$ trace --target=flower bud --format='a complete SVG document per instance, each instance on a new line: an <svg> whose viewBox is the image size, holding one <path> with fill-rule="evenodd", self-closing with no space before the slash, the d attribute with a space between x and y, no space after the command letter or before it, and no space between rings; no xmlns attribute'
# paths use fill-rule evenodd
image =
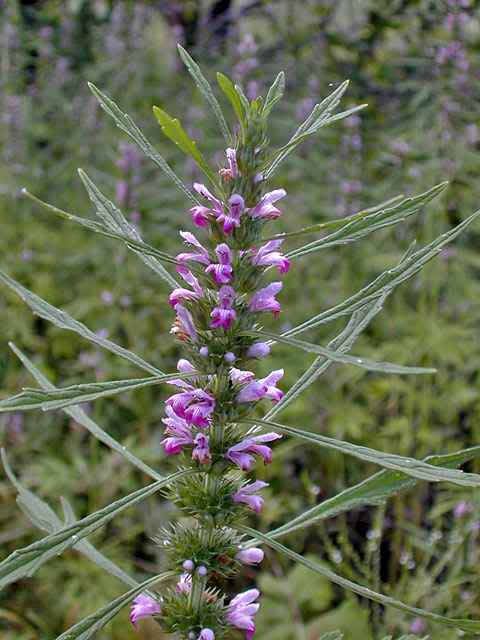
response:
<svg viewBox="0 0 480 640"><path fill-rule="evenodd" d="M250 548L248 549L244 549L240 551L236 554L236 559L240 562L244 564L250 565L254 565L258 564L262 562L264 558L264 553L262 549L258 548Z"/></svg>
<svg viewBox="0 0 480 640"><path fill-rule="evenodd" d="M185 560L182 565L183 569L187 572L191 573L194 569L195 566L192 560Z"/></svg>

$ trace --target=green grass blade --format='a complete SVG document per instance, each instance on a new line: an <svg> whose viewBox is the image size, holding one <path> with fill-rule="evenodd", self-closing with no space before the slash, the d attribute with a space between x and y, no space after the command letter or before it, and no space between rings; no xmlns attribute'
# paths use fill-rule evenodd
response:
<svg viewBox="0 0 480 640"><path fill-rule="evenodd" d="M161 582L174 577L174 572L166 572L149 579L118 597L97 611L73 626L56 638L56 640L88 640L95 637L98 632L121 611L121 609L131 602L135 597L143 592L156 583Z"/></svg>
<svg viewBox="0 0 480 640"><path fill-rule="evenodd" d="M26 288L0 270L0 280L19 296L30 308L35 314L52 323L59 328L72 331L91 342L129 361L152 374L159 376L164 375L162 371L134 353L97 334L89 329L83 324L71 317L68 313L53 306Z"/></svg>
<svg viewBox="0 0 480 640"><path fill-rule="evenodd" d="M26 547L17 550L0 563L0 589L22 578L33 575L38 568L52 558L75 546L79 541L88 536L111 520L124 510L140 502L164 487L193 472L189 470L183 470L170 475L162 480L153 483L126 496L112 503L100 510L39 540ZM2 450L2 460L5 467L9 466L4 451Z"/></svg>
<svg viewBox="0 0 480 640"><path fill-rule="evenodd" d="M444 182L423 193L413 197L403 198L400 202L396 202L393 206L377 210L369 213L361 212L342 221L341 227L332 233L326 236L289 252L286 256L292 259L307 255L318 250L339 245L347 245L363 238L376 231L402 222L408 217L418 213L426 204L443 192L448 185L448 182Z"/></svg>
<svg viewBox="0 0 480 640"><path fill-rule="evenodd" d="M158 251L156 256L151 253L152 248L145 244L136 228L128 222L122 213L101 191L82 169L78 169L79 175L86 189L90 199L95 208L97 214L107 227L111 231L135 243L134 245L126 241L127 246L137 254L143 261L148 266L159 275L173 288L180 286L163 266L158 259L175 264L176 262L174 258L163 252Z"/></svg>
<svg viewBox="0 0 480 640"><path fill-rule="evenodd" d="M91 401L148 386L160 384L179 378L191 377L192 374L182 374L175 373L167 375L93 383L79 384L51 390L25 387L23 391L11 397L0 401L0 412L21 411L26 411L38 409L45 411L65 408L69 406Z"/></svg>
<svg viewBox="0 0 480 640"><path fill-rule="evenodd" d="M353 365L369 371L394 374L432 374L436 372L436 369L410 366L405 366L387 362L378 362L367 358L352 356L317 345L307 342L287 337L270 332L262 330L260 331L250 331L248 335L254 335L263 338L267 338L275 342L280 342L307 352L314 353L325 357L334 362L345 364Z"/></svg>
<svg viewBox="0 0 480 640"><path fill-rule="evenodd" d="M219 103L213 92L210 84L203 74L200 67L180 44L177 44L177 49L182 60L193 79L197 87L207 101L215 115L219 124L222 134L229 145L232 138L226 121Z"/></svg>
<svg viewBox="0 0 480 640"><path fill-rule="evenodd" d="M415 478L431 482L445 481L461 486L480 487L480 475L450 469L440 468L416 459L383 452L363 446L335 439L270 421L258 419L254 420L245 418L240 421L241 423L260 426L274 430L289 436L301 439L307 442L333 450L407 475Z"/></svg>
<svg viewBox="0 0 480 640"><path fill-rule="evenodd" d="M368 505L382 505L386 500L400 492L412 489L417 484L417 480L406 475L384 470L314 506L283 525L270 532L269 536L276 538L286 535L296 530L310 526L320 520L333 517L347 511ZM451 468L455 468L480 456L480 445L453 453L429 456L423 460L426 464ZM254 541L249 546L255 546Z"/></svg>
<svg viewBox="0 0 480 640"><path fill-rule="evenodd" d="M196 204L200 204L200 202L175 173L167 162L148 140L129 115L121 111L117 104L107 95L99 90L94 84L88 82L88 86L99 102L103 110L112 117L118 127L130 137L144 153L148 157L172 180L180 191L190 200Z"/></svg>
<svg viewBox="0 0 480 640"><path fill-rule="evenodd" d="M313 317L282 334L285 338L293 336L353 312L366 304L379 298L419 272L425 264L438 255L445 245L452 241L480 216L480 209L454 228L443 234L427 245L409 255L406 259L402 259L398 265L384 272L362 289L347 299L335 306Z"/></svg>
<svg viewBox="0 0 480 640"><path fill-rule="evenodd" d="M151 246L143 242L138 234L136 234L137 239L131 236L126 235L123 231L113 231L111 223L103 225L87 218L77 216L43 201L24 188L21 193L30 199L40 205L49 212L68 221L79 225L102 236L122 241L126 246L140 257L144 263L148 266L173 288L180 286L159 261L159 260L172 265L178 264L174 257Z"/></svg>
<svg viewBox="0 0 480 640"><path fill-rule="evenodd" d="M159 480L163 479L161 475L129 451L126 447L122 445L107 433L95 422L78 406L64 408L63 411L78 423L84 427L96 438L111 449L115 451L140 470L154 479ZM21 350L16 347L13 343L9 343L10 347L42 388L46 390L58 390L35 366Z"/></svg>
<svg viewBox="0 0 480 640"><path fill-rule="evenodd" d="M323 564L315 562L309 558L305 558L264 534L245 526L239 526L237 529L256 538L293 561L302 565L321 575L340 587L353 592L360 596L379 603L384 606L389 606L404 611L409 614L427 619L433 622L462 630L466 632L473 633L480 631L480 621L450 618L408 605L389 596L381 594L336 574Z"/></svg>

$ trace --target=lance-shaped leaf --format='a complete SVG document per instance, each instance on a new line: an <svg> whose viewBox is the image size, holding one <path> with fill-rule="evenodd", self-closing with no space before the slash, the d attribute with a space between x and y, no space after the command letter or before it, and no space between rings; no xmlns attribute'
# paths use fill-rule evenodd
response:
<svg viewBox="0 0 480 640"><path fill-rule="evenodd" d="M244 128L246 121L246 110L248 107L248 101L246 107L242 100L241 95L230 79L224 74L217 72L216 76L219 86L230 102L242 128Z"/></svg>
<svg viewBox="0 0 480 640"><path fill-rule="evenodd" d="M337 352L344 353L349 351L362 331L368 326L371 321L381 310L388 293L381 298L373 303L366 305L362 308L354 312L347 325L343 331L327 345L329 349ZM310 386L327 370L333 361L324 356L318 356L286 393L280 401L272 406L270 410L266 413L265 419L269 420L282 411Z"/></svg>
<svg viewBox="0 0 480 640"><path fill-rule="evenodd" d="M347 299L335 306L319 314L283 333L284 338L296 335L320 325L349 314L362 307L367 303L376 300L419 272L423 266L440 253L444 246L452 241L480 216L480 209L454 228L443 234L427 245L409 255L406 259L402 259L398 265L384 272L362 289Z"/></svg>
<svg viewBox="0 0 480 640"><path fill-rule="evenodd" d="M277 76L270 88L265 99L264 105L262 111L262 116L267 117L275 105L282 97L284 93L285 89L285 74L282 70Z"/></svg>
<svg viewBox="0 0 480 640"><path fill-rule="evenodd" d="M178 283L168 272L159 261L159 259L175 265L175 259L161 251L158 251L156 256L151 253L152 248L145 244L135 226L129 223L121 212L100 190L82 169L78 169L79 175L86 189L90 199L95 208L97 214L104 223L106 227L115 233L134 241L136 245L126 242L127 246L137 254L143 261L148 266L165 280L172 288L179 287Z"/></svg>
<svg viewBox="0 0 480 640"><path fill-rule="evenodd" d="M118 597L89 616L73 626L56 638L56 640L88 640L95 637L98 632L109 622L130 602L138 595L145 591L154 584L170 579L175 575L174 572L166 572L157 576L151 578L127 592Z"/></svg>
<svg viewBox="0 0 480 640"><path fill-rule="evenodd" d="M413 367L405 366L387 362L378 362L367 358L352 356L324 347L300 340L287 337L263 330L259 331L250 331L248 335L255 335L264 338L268 338L274 342L278 342L286 344L307 352L318 354L325 357L334 362L353 365L369 371L396 374L431 374L436 372L436 369L431 368Z"/></svg>
<svg viewBox="0 0 480 640"><path fill-rule="evenodd" d="M270 164L266 169L264 173L265 180L270 178L283 160L293 151L295 147L308 137L317 132L320 128L329 124L339 119L346 117L363 108L368 105L361 105L340 113L335 116L331 115L338 105L350 82L345 81L319 104L315 105L312 111L306 119L298 128L286 144L280 148Z"/></svg>
<svg viewBox="0 0 480 640"><path fill-rule="evenodd" d="M0 412L21 411L26 411L38 409L45 411L59 409L78 404L91 401L148 386L160 384L179 378L191 377L192 374L182 374L175 373L166 375L141 378L81 384L50 390L25 387L23 391L11 397L0 401Z"/></svg>
<svg viewBox="0 0 480 640"><path fill-rule="evenodd" d="M230 143L232 137L220 106L208 81L203 74L200 67L184 48L179 44L176 45L182 60L193 79L196 85L212 109L216 117L223 135L227 143Z"/></svg>
<svg viewBox="0 0 480 640"><path fill-rule="evenodd" d="M182 470L119 499L104 508L54 532L38 541L15 551L0 563L0 589L22 578L33 575L37 569L50 559L77 545L79 541L88 536L128 508L138 503L163 488L170 485L185 476L194 473L190 470ZM40 517L44 521L52 516L34 516L38 519ZM5 466L6 460L4 451L2 449L2 459Z"/></svg>
<svg viewBox="0 0 480 640"><path fill-rule="evenodd" d="M76 519L72 508L66 499L61 498L65 521L63 523L55 512L51 509L49 505L23 486L14 475L9 465L5 454L3 454L3 463L8 477L18 492L16 500L19 506L33 525L50 534L60 531L64 527L74 523ZM96 564L129 586L134 587L139 584L124 571L100 552L89 541L83 540L72 546L75 550L80 552Z"/></svg>
<svg viewBox="0 0 480 640"><path fill-rule="evenodd" d="M0 280L12 290L31 308L34 313L58 327L62 329L70 330L85 338L91 342L135 364L139 367L155 375L164 375L162 371L136 354L93 332L80 322L71 317L68 313L53 306L26 288L0 270Z"/></svg>
<svg viewBox="0 0 480 640"><path fill-rule="evenodd" d="M480 487L480 475L450 469L440 468L422 461L407 457L375 450L364 446L358 445L309 432L274 422L259 419L255 420L245 418L239 421L246 424L259 425L302 440L327 448L338 451L342 453L407 475L412 477L431 482L447 481L462 486Z"/></svg>
<svg viewBox="0 0 480 640"><path fill-rule="evenodd" d="M140 470L156 480L164 479L161 475L133 454L123 445L118 442L106 432L86 414L84 410L77 406L63 409L65 413L75 420L79 424L85 427L94 437L119 454ZM58 390L34 365L21 350L16 347L13 343L9 343L10 347L43 389L48 390Z"/></svg>
<svg viewBox="0 0 480 640"><path fill-rule="evenodd" d="M173 118L165 111L157 106L153 106L153 112L157 120L161 127L163 133L171 140L187 155L193 158L196 163L214 185L218 187L218 182L216 174L211 168L198 148L196 142L190 138L177 118Z"/></svg>
<svg viewBox="0 0 480 640"><path fill-rule="evenodd" d="M347 511L368 505L382 505L391 497L402 491L410 490L417 484L416 480L404 474L384 470L312 507L283 525L269 532L269 537L276 538L286 535L296 530L310 526L323 519L330 518ZM480 456L480 446L476 446L449 454L434 455L427 457L422 461L430 465L452 468L456 468ZM257 540L249 541L248 546L255 546Z"/></svg>
<svg viewBox="0 0 480 640"><path fill-rule="evenodd" d="M123 112L113 100L106 94L102 92L92 83L88 83L88 86L99 102L103 110L112 117L118 127L128 135L138 146L143 152L149 158L167 175L171 178L177 187L185 196L196 204L200 204L199 201L175 173L167 162L148 140L129 115Z"/></svg>
<svg viewBox="0 0 480 640"><path fill-rule="evenodd" d="M429 202L443 192L448 185L448 182L444 182L417 196L405 198L391 206L370 213L361 212L342 221L342 226L331 234L293 250L286 255L290 258L298 258L319 250L339 245L346 245L356 241L376 231L402 222L408 217L417 213Z"/></svg>
<svg viewBox="0 0 480 640"><path fill-rule="evenodd" d="M237 527L239 531L252 536L294 561L321 575L340 587L383 605L392 607L406 612L412 615L422 617L436 623L459 629L471 633L480 632L480 621L463 619L450 618L408 605L390 596L378 593L368 588L340 576L329 569L326 565L315 562L309 558L305 558L264 534L242 525Z"/></svg>
<svg viewBox="0 0 480 640"><path fill-rule="evenodd" d="M106 237L122 241L127 247L139 256L142 260L147 265L173 288L179 286L175 280L168 272L158 260L174 265L178 264L174 257L151 246L146 243L136 234L138 238L130 237L120 230L116 231L112 229L112 225L107 226L86 218L77 216L43 201L24 188L22 194L43 207L49 212L66 220L74 223ZM79 169L79 173L85 175Z"/></svg>

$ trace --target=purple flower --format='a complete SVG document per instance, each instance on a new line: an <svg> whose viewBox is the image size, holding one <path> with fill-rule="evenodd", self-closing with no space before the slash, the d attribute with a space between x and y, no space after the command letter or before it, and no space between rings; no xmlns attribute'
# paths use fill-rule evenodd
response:
<svg viewBox="0 0 480 640"><path fill-rule="evenodd" d="M268 486L268 483L261 481L254 481L256 482L249 483L243 486L233 494L233 501L236 503L243 503L245 504L256 513L260 513L264 503L264 498L254 494L257 492Z"/></svg>
<svg viewBox="0 0 480 640"><path fill-rule="evenodd" d="M227 284L231 281L233 273L232 262L232 253L227 244L223 243L216 247L215 252L220 262L211 264L205 269L206 273L211 274L216 283L220 285Z"/></svg>
<svg viewBox="0 0 480 640"><path fill-rule="evenodd" d="M121 180L116 182L116 199L121 206L123 206L127 203L129 190L128 184L125 180Z"/></svg>
<svg viewBox="0 0 480 640"><path fill-rule="evenodd" d="M281 212L272 204L286 196L286 191L283 189L278 189L267 193L263 196L256 206L249 210L249 215L253 218L275 219L280 216Z"/></svg>
<svg viewBox="0 0 480 640"><path fill-rule="evenodd" d="M254 373L250 371L243 370L237 369L239 368L232 367L229 373L229 377L233 384L242 384L240 385L246 384L254 379Z"/></svg>
<svg viewBox="0 0 480 640"><path fill-rule="evenodd" d="M258 342L251 345L248 349L246 355L249 358L255 358L260 359L265 357L269 355L270 351L270 347L268 343L262 342Z"/></svg>
<svg viewBox="0 0 480 640"><path fill-rule="evenodd" d="M198 227L202 228L207 226L209 222L209 216L211 215L211 211L208 207L197 205L190 209L190 211L193 223Z"/></svg>
<svg viewBox="0 0 480 640"><path fill-rule="evenodd" d="M196 342L198 338L198 335L196 331L192 315L184 306L180 304L176 304L175 309L177 316L178 331L176 327L173 331L175 334L179 331L189 337L192 341Z"/></svg>
<svg viewBox="0 0 480 640"><path fill-rule="evenodd" d="M194 183L193 187L197 193L211 202L211 207L196 206L190 209L193 221L197 226L204 227L207 225L211 217L217 218L224 213L223 205L219 199L218 199L208 190L206 186L200 183Z"/></svg>
<svg viewBox="0 0 480 640"><path fill-rule="evenodd" d="M255 628L254 617L258 611L260 605L254 601L259 597L260 593L257 589L251 589L239 594L233 598L229 605L226 618L231 625L245 632L245 640L251 640L255 632Z"/></svg>
<svg viewBox="0 0 480 640"><path fill-rule="evenodd" d="M255 565L259 564L263 561L264 557L264 553L262 549L252 547L254 548L244 549L238 552L235 557L240 562L247 565Z"/></svg>
<svg viewBox="0 0 480 640"><path fill-rule="evenodd" d="M130 614L130 620L133 625L135 625L139 619L159 614L161 610L159 603L149 596L142 594L134 598Z"/></svg>
<svg viewBox="0 0 480 640"><path fill-rule="evenodd" d="M181 373L195 373L196 369L195 368L191 362L183 358L182 358L178 360L177 365L177 370Z"/></svg>
<svg viewBox="0 0 480 640"><path fill-rule="evenodd" d="M212 310L211 315L212 320L210 324L211 328L221 328L228 330L236 319L236 312L232 307L235 297L235 292L233 288L227 285L223 285L219 291L219 305Z"/></svg>
<svg viewBox="0 0 480 640"><path fill-rule="evenodd" d="M234 194L228 199L229 206L228 213L223 212L217 216L217 221L221 224L223 224L223 230L226 235L231 234L235 227L240 227L240 218L245 208L244 198L238 194Z"/></svg>
<svg viewBox="0 0 480 640"><path fill-rule="evenodd" d="M425 632L427 628L427 626L425 622L422 618L416 617L412 622L410 626L410 632L414 634L419 635Z"/></svg>
<svg viewBox="0 0 480 640"><path fill-rule="evenodd" d="M178 303L188 300L196 300L203 296L204 292L196 277L184 266L178 266L177 271L182 278L191 286L193 290L182 288L177 288L173 290L169 297L169 302L174 309Z"/></svg>
<svg viewBox="0 0 480 640"><path fill-rule="evenodd" d="M205 265L209 265L210 263L209 252L201 244L197 239L194 234L186 231L180 231L180 234L186 244L196 248L198 251L181 253L177 255L177 260L180 262L186 262L191 261L198 262Z"/></svg>
<svg viewBox="0 0 480 640"><path fill-rule="evenodd" d="M166 405L166 411L167 417L162 419L162 421L166 426L165 432L168 437L163 440L161 444L163 445L165 453L168 455L178 455L183 449L183 447L191 445L193 442L191 427L185 420L176 414L172 406Z"/></svg>
<svg viewBox="0 0 480 640"><path fill-rule="evenodd" d="M281 438L282 436L276 433L269 433L256 436L248 437L239 443L229 448L225 457L239 467L243 471L249 471L254 463L254 455L258 455L262 457L265 464L272 462L272 449L263 443L273 441Z"/></svg>
<svg viewBox="0 0 480 640"><path fill-rule="evenodd" d="M251 259L252 264L256 266L276 266L280 274L284 274L287 273L290 267L290 261L282 254L278 250L283 241L283 239L269 241L258 249L253 251Z"/></svg>
<svg viewBox="0 0 480 640"><path fill-rule="evenodd" d="M215 398L204 390L195 388L184 381L180 380L175 380L168 383L179 386L185 390L170 397L166 400L166 407L171 407L175 414L189 423L201 428L209 427L210 417L215 408Z"/></svg>
<svg viewBox="0 0 480 640"><path fill-rule="evenodd" d="M468 515L472 512L473 508L472 503L465 501L461 501L455 505L453 512L455 518L458 519L462 518Z"/></svg>
<svg viewBox="0 0 480 640"><path fill-rule="evenodd" d="M215 636L214 632L210 629L209 628L206 628L202 629L199 636L198 635L198 640L215 640Z"/></svg>
<svg viewBox="0 0 480 640"><path fill-rule="evenodd" d="M207 464L211 461L211 457L209 445L209 437L201 433L198 433L194 440L194 448L192 452L192 459L197 460L201 464Z"/></svg>
<svg viewBox="0 0 480 640"><path fill-rule="evenodd" d="M275 402L280 401L284 395L282 391L275 386L283 376L284 372L283 368L272 372L267 377L260 379L251 381L242 388L237 396L237 403L254 402L267 398Z"/></svg>
<svg viewBox="0 0 480 640"><path fill-rule="evenodd" d="M249 310L253 312L271 311L275 315L279 313L281 309L280 303L275 298L282 288L282 282L273 282L255 293L252 297L249 303Z"/></svg>

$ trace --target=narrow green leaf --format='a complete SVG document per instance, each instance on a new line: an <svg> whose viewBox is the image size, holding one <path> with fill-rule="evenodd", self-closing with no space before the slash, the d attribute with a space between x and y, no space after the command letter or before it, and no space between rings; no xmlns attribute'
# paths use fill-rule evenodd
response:
<svg viewBox="0 0 480 640"><path fill-rule="evenodd" d="M448 182L444 182L417 196L405 198L390 207L370 212L361 212L343 220L339 229L326 236L289 252L286 256L292 259L307 255L318 250L339 245L346 245L354 242L376 231L402 222L408 217L417 213L429 202L440 194L448 186Z"/></svg>
<svg viewBox="0 0 480 640"><path fill-rule="evenodd" d="M281 99L284 93L285 89L285 74L282 70L277 76L274 82L271 86L267 94L263 108L262 113L264 117L268 116L276 103Z"/></svg>
<svg viewBox="0 0 480 640"><path fill-rule="evenodd" d="M436 372L436 369L430 368L414 367L399 365L387 362L378 362L367 358L352 356L307 342L287 337L263 330L249 331L249 335L253 335L268 339L295 347L304 351L318 354L327 358L333 362L353 365L371 371L394 374L432 374Z"/></svg>
<svg viewBox="0 0 480 640"><path fill-rule="evenodd" d="M174 373L168 375L93 383L80 384L51 390L25 387L23 391L11 397L0 401L0 412L19 411L26 411L38 409L45 411L59 409L78 404L91 401L148 386L160 384L179 378L191 377L192 374L182 374Z"/></svg>
<svg viewBox="0 0 480 640"><path fill-rule="evenodd" d="M159 275L173 288L180 286L177 282L168 272L159 261L159 259L172 264L176 264L176 259L145 244L135 226L129 223L119 209L106 197L89 177L82 169L78 169L79 176L83 183L99 217L110 231L129 239L124 243L142 259L144 263ZM128 241L134 241L134 245Z"/></svg>
<svg viewBox="0 0 480 640"><path fill-rule="evenodd" d="M167 572L150 578L134 588L118 597L89 616L73 626L56 638L56 640L88 640L95 637L98 632L121 611L121 609L134 599L138 595L147 590L150 586L174 577L174 572Z"/></svg>
<svg viewBox="0 0 480 640"><path fill-rule="evenodd" d="M149 363L134 353L97 334L78 321L73 318L63 310L57 309L29 290L0 270L0 281L7 285L14 292L31 308L34 313L58 327L64 329L72 331L85 338L91 342L135 364L141 368L155 375L165 375L162 371Z"/></svg>
<svg viewBox="0 0 480 640"><path fill-rule="evenodd" d="M194 80L196 85L212 109L216 117L223 135L227 143L230 143L232 137L220 106L208 81L203 74L200 67L183 47L179 44L176 45L180 56L187 69Z"/></svg>
<svg viewBox="0 0 480 640"><path fill-rule="evenodd" d="M185 196L196 204L200 204L199 200L195 196L175 173L166 161L147 139L129 115L121 111L117 104L106 94L102 92L92 83L87 83L90 89L97 99L105 112L112 117L118 127L130 137L144 153L148 157L167 175L171 178L177 187Z"/></svg>
<svg viewBox="0 0 480 640"><path fill-rule="evenodd" d="M216 75L218 84L223 92L230 102L237 117L242 127L245 127L246 117L246 111L239 94L231 80L225 75L218 72Z"/></svg>
<svg viewBox="0 0 480 640"><path fill-rule="evenodd" d="M270 421L258 419L254 420L246 418L239 421L245 424L256 425L272 429L289 436L298 438L314 444L338 451L342 453L407 475L412 477L431 482L438 482L442 481L451 482L457 485L475 487L480 486L480 475L449 469L439 468L419 460L407 457L375 450L367 447L346 442Z"/></svg>
<svg viewBox="0 0 480 640"><path fill-rule="evenodd" d="M214 185L218 187L218 182L216 174L211 168L198 148L196 142L190 138L177 118L173 118L165 111L157 106L153 106L153 112L164 134L171 140L187 155L193 158L196 163Z"/></svg>
<svg viewBox="0 0 480 640"><path fill-rule="evenodd" d="M400 492L412 489L417 484L417 480L406 475L384 470L347 489L311 508L279 527L269 532L269 536L276 538L286 535L296 530L310 526L320 520L333 517L347 511L368 505L383 505L387 499ZM471 460L480 457L480 445L448 454L435 455L426 457L422 462L431 465L451 468L455 468ZM256 541L252 541L248 546L254 546Z"/></svg>
<svg viewBox="0 0 480 640"><path fill-rule="evenodd" d="M119 499L100 510L37 541L28 546L15 551L0 563L0 589L22 578L33 575L37 569L50 559L77 545L79 541L88 536L118 515L118 514L181 478L192 473L192 470L182 470ZM1 453L4 466L8 465L4 450Z"/></svg>
<svg viewBox="0 0 480 640"><path fill-rule="evenodd" d="M159 260L173 265L177 265L177 261L174 257L151 246L145 243L140 239L135 239L124 234L124 231L115 231L111 229L112 225L106 226L92 220L72 214L43 201L29 192L24 188L22 194L34 201L51 213L68 221L82 226L105 237L111 238L122 241L127 247L139 256L142 260L147 265L173 288L180 286L160 263Z"/></svg>
<svg viewBox="0 0 480 640"><path fill-rule="evenodd" d="M407 259L402 259L398 265L380 274L376 279L344 301L283 333L284 338L294 336L320 325L349 314L362 307L367 303L376 300L387 292L391 291L400 284L418 273L424 265L440 253L444 246L452 241L480 216L480 209L454 228L440 236L424 247L408 255Z"/></svg>
<svg viewBox="0 0 480 640"><path fill-rule="evenodd" d="M95 437L107 446L118 453L136 467L140 470L156 480L161 480L164 478L148 465L131 453L126 447L122 445L107 433L96 423L80 408L80 407L77 406L63 409L65 413L75 420L79 424L83 426ZM43 389L48 390L58 390L34 365L21 350L16 347L13 343L9 343L10 347Z"/></svg>
<svg viewBox="0 0 480 640"><path fill-rule="evenodd" d="M422 617L436 623L459 629L471 633L480 632L480 621L450 618L408 605L389 596L381 594L338 575L322 564L313 561L300 555L264 534L245 526L239 525L238 530L254 537L294 561L325 577L342 588L349 590L361 596L386 606L390 606L416 616Z"/></svg>

